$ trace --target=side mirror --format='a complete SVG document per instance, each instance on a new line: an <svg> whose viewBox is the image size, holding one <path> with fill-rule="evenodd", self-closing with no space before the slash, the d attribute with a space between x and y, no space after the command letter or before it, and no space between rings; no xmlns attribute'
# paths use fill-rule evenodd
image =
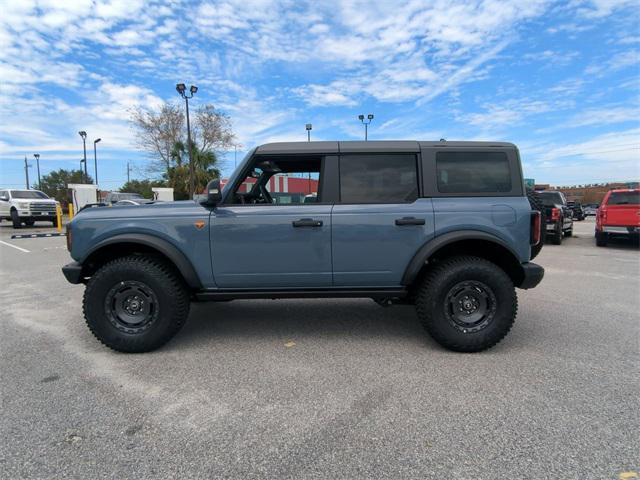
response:
<svg viewBox="0 0 640 480"><path fill-rule="evenodd" d="M206 191L206 199L204 203L210 206L214 206L219 203L222 199L222 194L220 184L220 179L213 179L207 184Z"/></svg>
<svg viewBox="0 0 640 480"><path fill-rule="evenodd" d="M0 196L0 201L9 201L9 197L7 195L4 195Z"/></svg>

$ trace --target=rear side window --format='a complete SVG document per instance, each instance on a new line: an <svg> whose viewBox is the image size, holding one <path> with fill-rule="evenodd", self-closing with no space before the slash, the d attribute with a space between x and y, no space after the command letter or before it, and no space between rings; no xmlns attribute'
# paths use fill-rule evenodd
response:
<svg viewBox="0 0 640 480"><path fill-rule="evenodd" d="M539 196L542 200L544 206L552 206L560 204L563 204L563 200L562 196L560 192L539 192Z"/></svg>
<svg viewBox="0 0 640 480"><path fill-rule="evenodd" d="M631 192L612 192L608 200L607 204L610 205L634 205L640 203L640 191L635 191Z"/></svg>
<svg viewBox="0 0 640 480"><path fill-rule="evenodd" d="M340 197L341 203L409 203L415 201L418 197L418 181L416 156L412 154L373 154L371 155L345 155L340 158Z"/></svg>
<svg viewBox="0 0 640 480"><path fill-rule="evenodd" d="M512 191L511 175L508 158L505 152L437 152L436 157L437 185L439 193L467 194L472 193L497 193L508 192Z"/></svg>

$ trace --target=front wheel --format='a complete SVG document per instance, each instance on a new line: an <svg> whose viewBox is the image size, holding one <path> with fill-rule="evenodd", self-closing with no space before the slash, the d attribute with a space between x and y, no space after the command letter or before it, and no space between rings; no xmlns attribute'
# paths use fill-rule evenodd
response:
<svg viewBox="0 0 640 480"><path fill-rule="evenodd" d="M470 256L460 256L447 259L435 265L425 278L418 293L416 304L418 316L424 328L440 345L451 350L461 352L477 352L491 348L503 339L512 327L517 313L517 298L513 283L508 275L496 265L482 258Z"/></svg>
<svg viewBox="0 0 640 480"><path fill-rule="evenodd" d="M13 229L17 229L21 228L21 221L17 211L15 210L11 210L10 214L12 222Z"/></svg>
<svg viewBox="0 0 640 480"><path fill-rule="evenodd" d="M88 282L83 301L84 313L87 325L98 340L113 350L130 353L147 352L158 348L170 340L180 329L186 321L190 306L189 293L181 278L169 265L156 258L132 255L116 259L106 264L97 271Z"/></svg>
<svg viewBox="0 0 640 480"><path fill-rule="evenodd" d="M607 246L608 241L608 237L606 232L596 231L595 237L596 239L596 245L599 247L603 247Z"/></svg>

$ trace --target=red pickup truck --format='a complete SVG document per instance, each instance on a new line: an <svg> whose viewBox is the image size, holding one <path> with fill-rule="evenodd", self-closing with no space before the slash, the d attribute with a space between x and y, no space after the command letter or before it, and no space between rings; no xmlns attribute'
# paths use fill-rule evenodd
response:
<svg viewBox="0 0 640 480"><path fill-rule="evenodd" d="M595 232L596 242L597 246L606 246L610 236L614 236L623 235L637 240L640 230L640 189L618 189L609 191L605 196L597 212L596 219L596 228Z"/></svg>

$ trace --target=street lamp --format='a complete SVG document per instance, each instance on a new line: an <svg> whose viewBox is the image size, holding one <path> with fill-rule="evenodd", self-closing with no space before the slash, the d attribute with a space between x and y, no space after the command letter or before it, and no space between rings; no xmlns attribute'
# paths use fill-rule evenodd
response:
<svg viewBox="0 0 640 480"><path fill-rule="evenodd" d="M37 153L33 155L36 159L37 163L37 167L38 183L38 189L41 190L41 184L40 175L39 162L40 154Z"/></svg>
<svg viewBox="0 0 640 480"><path fill-rule="evenodd" d="M190 181L190 197L193 198L195 187L194 162L193 164L191 138L190 129L189 106L188 100L193 97L198 90L198 86L190 85L190 95L185 94L186 88L185 83L180 83L176 85L176 90L185 101L186 105L187 130L188 138L189 167Z"/></svg>
<svg viewBox="0 0 640 480"><path fill-rule="evenodd" d="M364 124L365 128L365 141L369 140L368 139L368 126L371 122L373 120L374 116L373 114L368 114L367 117L368 121L365 121L365 116L361 114L361 115L358 116L358 119Z"/></svg>
<svg viewBox="0 0 640 480"><path fill-rule="evenodd" d="M87 167L86 156L86 139L87 135L86 131L78 131L79 135L82 137L83 141L83 148L84 156L83 154L84 169L84 173L85 181L87 181L88 177Z"/></svg>
<svg viewBox="0 0 640 480"><path fill-rule="evenodd" d="M98 180L97 161L97 153L96 144L100 142L102 138L97 138L99 139L94 140L93 145L94 143L94 160L95 180L95 184L98 185Z"/></svg>
<svg viewBox="0 0 640 480"><path fill-rule="evenodd" d="M86 159L82 159L81 157L80 162L80 170L82 181L83 183L87 183L87 180L86 173L83 172L86 172ZM84 163L84 167L83 169L83 165Z"/></svg>
<svg viewBox="0 0 640 480"><path fill-rule="evenodd" d="M308 142L310 142L310 133L312 129L312 125L311 123L307 123L305 127L307 132L308 138Z"/></svg>
<svg viewBox="0 0 640 480"><path fill-rule="evenodd" d="M27 156L25 155L24 161L25 167L26 185L26 189L28 190L30 189L29 180L29 176L28 169L31 165L27 163Z"/></svg>

